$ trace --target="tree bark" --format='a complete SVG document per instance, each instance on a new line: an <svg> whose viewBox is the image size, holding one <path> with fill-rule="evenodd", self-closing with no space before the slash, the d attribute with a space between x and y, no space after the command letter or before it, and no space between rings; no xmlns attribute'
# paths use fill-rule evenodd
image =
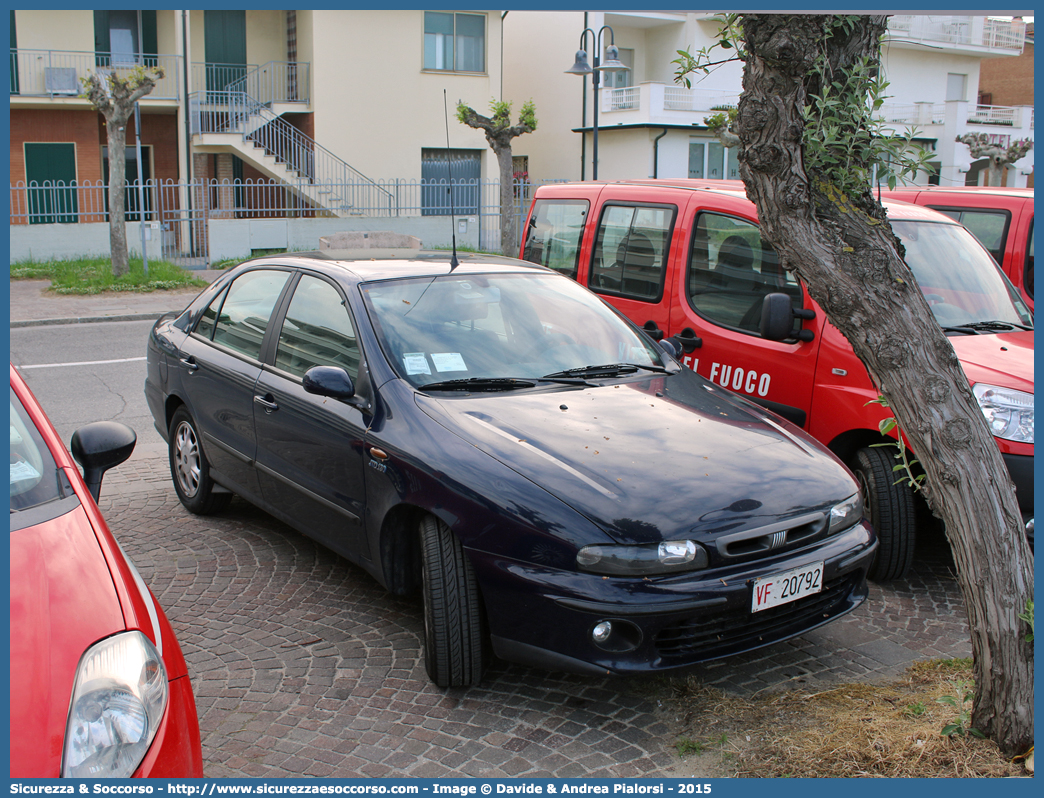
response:
<svg viewBox="0 0 1044 798"><path fill-rule="evenodd" d="M885 29L885 16L864 17L848 32L827 26L827 15L743 15L747 53L736 133L741 137L740 174L757 209L763 235L774 245L785 268L798 273L830 321L844 334L885 397L925 472L928 502L945 523L969 617L976 679L972 725L996 741L1006 754L1020 753L1033 744L1033 691L1032 648L1017 616L1033 596L1033 567L1013 489L1003 460L955 354L902 259L902 250L869 186L857 196L844 196L822 174L806 173L802 158L803 108L819 87L812 65L822 52L832 70L848 70L863 55L879 61L879 40Z"/></svg>

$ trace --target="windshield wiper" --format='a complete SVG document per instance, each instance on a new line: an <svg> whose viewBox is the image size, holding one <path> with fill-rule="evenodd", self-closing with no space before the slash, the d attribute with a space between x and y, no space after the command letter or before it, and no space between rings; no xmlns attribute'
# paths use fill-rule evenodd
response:
<svg viewBox="0 0 1044 798"><path fill-rule="evenodd" d="M418 390L463 391L503 391L535 387L536 381L513 378L497 378L476 377L433 382L420 386Z"/></svg>
<svg viewBox="0 0 1044 798"><path fill-rule="evenodd" d="M634 374L640 369L665 374L673 373L665 368L657 366L628 363L617 363L615 364L593 365L568 369L546 375L545 378L558 378L574 376L590 377L592 378L617 376L623 374Z"/></svg>
<svg viewBox="0 0 1044 798"><path fill-rule="evenodd" d="M965 324L952 326L942 326L943 332L958 332L966 334L979 334L983 332L990 332L1003 331L1017 329L1029 331L1034 328L1027 326L1011 322L1001 321L978 321Z"/></svg>

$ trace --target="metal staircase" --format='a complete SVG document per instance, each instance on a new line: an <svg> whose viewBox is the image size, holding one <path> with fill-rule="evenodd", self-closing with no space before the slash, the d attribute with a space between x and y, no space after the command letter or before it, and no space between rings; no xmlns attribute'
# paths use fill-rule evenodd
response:
<svg viewBox="0 0 1044 798"><path fill-rule="evenodd" d="M309 204L337 216L346 217L389 207L393 198L390 192L346 163L320 144L290 124L275 109L280 104L261 102L242 89L256 80L256 70L218 91L201 91L190 95L191 130L196 146L214 151L232 151L267 176L282 183Z"/></svg>

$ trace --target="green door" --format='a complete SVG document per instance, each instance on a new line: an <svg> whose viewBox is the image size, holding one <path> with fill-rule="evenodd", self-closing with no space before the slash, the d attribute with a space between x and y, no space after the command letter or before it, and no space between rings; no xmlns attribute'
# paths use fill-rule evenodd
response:
<svg viewBox="0 0 1044 798"><path fill-rule="evenodd" d="M204 15L205 30L204 35L206 70L206 86L209 91L220 91L246 74L246 29L245 10L205 10Z"/></svg>
<svg viewBox="0 0 1044 798"><path fill-rule="evenodd" d="M75 223L77 219L76 166L75 145L71 143L25 143L24 149L30 224L64 223Z"/></svg>

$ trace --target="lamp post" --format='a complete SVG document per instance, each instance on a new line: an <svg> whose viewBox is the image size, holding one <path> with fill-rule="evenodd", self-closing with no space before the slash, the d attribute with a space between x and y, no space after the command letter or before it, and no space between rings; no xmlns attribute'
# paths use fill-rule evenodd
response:
<svg viewBox="0 0 1044 798"><path fill-rule="evenodd" d="M598 159L598 116L600 97L600 73L621 71L629 68L619 60L619 51L614 42L614 33L609 25L603 25L596 34L591 28L585 28L580 37L580 49L576 52L574 65L565 73L585 76L592 73L594 92L593 132L593 160L592 179L597 181ZM602 35L608 29L610 36L610 43L606 51L606 61L600 64L600 55L602 51ZM593 58L593 68L588 62L588 56L585 47L588 33L592 38L595 46Z"/></svg>

